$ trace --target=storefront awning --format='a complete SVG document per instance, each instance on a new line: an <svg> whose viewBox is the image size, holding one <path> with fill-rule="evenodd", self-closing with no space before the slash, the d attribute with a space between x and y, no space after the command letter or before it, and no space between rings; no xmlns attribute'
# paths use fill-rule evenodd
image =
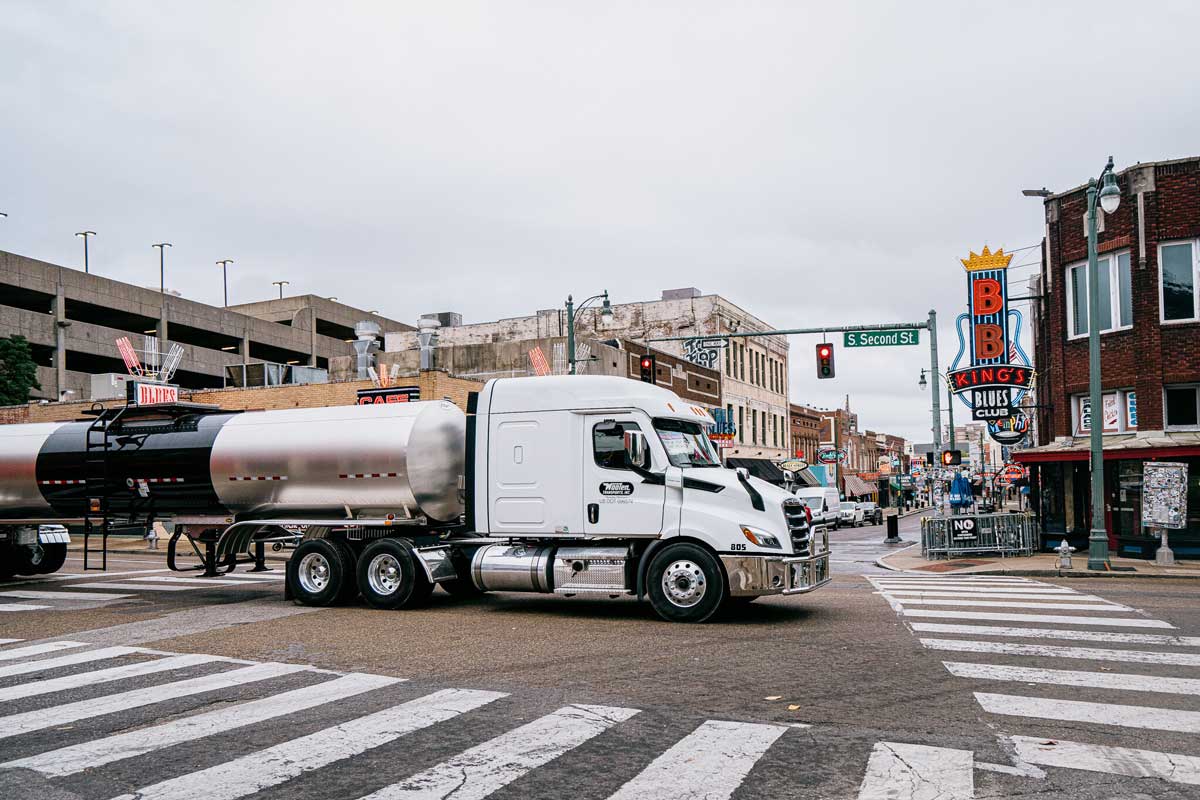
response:
<svg viewBox="0 0 1200 800"><path fill-rule="evenodd" d="M845 478L845 493L847 497L864 497L878 493L878 486L867 482L855 475L847 475Z"/></svg>
<svg viewBox="0 0 1200 800"><path fill-rule="evenodd" d="M1107 460L1187 457L1200 456L1200 432L1139 432L1135 434L1108 434L1103 437L1103 456ZM1050 444L1039 447L1020 450L1013 453L1013 459L1020 463L1034 463L1088 461L1090 453L1090 441L1088 437L1061 437Z"/></svg>

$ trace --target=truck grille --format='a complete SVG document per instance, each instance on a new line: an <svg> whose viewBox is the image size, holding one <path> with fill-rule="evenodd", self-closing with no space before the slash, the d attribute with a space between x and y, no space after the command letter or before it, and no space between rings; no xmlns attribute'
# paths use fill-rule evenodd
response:
<svg viewBox="0 0 1200 800"><path fill-rule="evenodd" d="M803 505L799 500L793 499L784 500L782 506L785 519L790 535L794 554L808 553L809 544L810 528Z"/></svg>

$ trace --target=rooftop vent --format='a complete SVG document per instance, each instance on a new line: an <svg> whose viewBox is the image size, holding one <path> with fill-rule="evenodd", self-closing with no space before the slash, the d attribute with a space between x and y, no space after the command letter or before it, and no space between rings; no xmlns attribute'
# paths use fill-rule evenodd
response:
<svg viewBox="0 0 1200 800"><path fill-rule="evenodd" d="M662 301L672 300L691 299L699 297L703 294L698 288L691 287L677 289L663 290L662 295Z"/></svg>

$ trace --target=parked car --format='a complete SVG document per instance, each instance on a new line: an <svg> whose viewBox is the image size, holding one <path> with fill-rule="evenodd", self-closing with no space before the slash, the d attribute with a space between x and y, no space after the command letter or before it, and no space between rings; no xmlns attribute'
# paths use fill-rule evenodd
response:
<svg viewBox="0 0 1200 800"><path fill-rule="evenodd" d="M839 513L840 499L837 489L830 487L803 487L796 490L795 495L805 501L812 514L812 523L814 527L822 527L826 529L837 529L839 525Z"/></svg>
<svg viewBox="0 0 1200 800"><path fill-rule="evenodd" d="M858 502L864 513L864 519L867 524L880 525L883 521L883 515L882 510L876 502L870 501Z"/></svg>
<svg viewBox="0 0 1200 800"><path fill-rule="evenodd" d="M852 527L862 526L864 523L864 515L859 503L850 501L844 501L840 503L839 514L839 518L840 524Z"/></svg>

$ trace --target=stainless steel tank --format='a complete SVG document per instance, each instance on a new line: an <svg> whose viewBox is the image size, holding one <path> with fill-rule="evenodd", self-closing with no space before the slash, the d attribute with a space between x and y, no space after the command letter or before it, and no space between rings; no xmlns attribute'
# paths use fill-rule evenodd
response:
<svg viewBox="0 0 1200 800"><path fill-rule="evenodd" d="M65 423L54 423L0 425L0 518L39 517L51 514L51 507L40 490L36 470L38 456L49 437Z"/></svg>
<svg viewBox="0 0 1200 800"><path fill-rule="evenodd" d="M234 416L220 428L212 447L210 466L213 487L223 506L236 513L278 516L301 513L343 516L347 507L358 517L410 511L443 522L455 521L464 510L459 487L465 460L465 414L449 400L360 406L343 406L244 413Z"/></svg>

